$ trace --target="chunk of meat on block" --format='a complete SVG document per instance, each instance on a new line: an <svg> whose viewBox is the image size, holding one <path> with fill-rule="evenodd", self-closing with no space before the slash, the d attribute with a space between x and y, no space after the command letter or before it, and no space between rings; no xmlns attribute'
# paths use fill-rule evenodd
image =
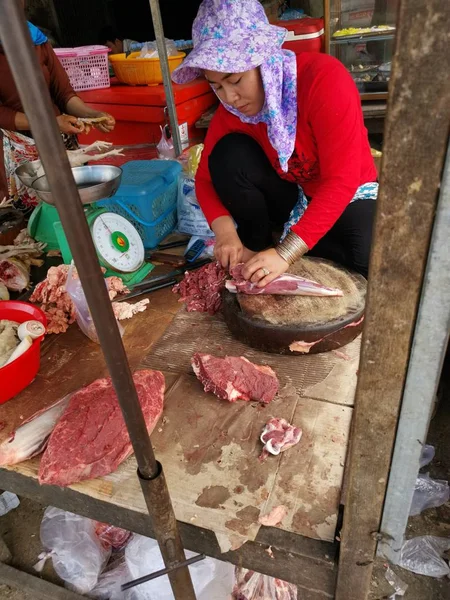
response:
<svg viewBox="0 0 450 600"><path fill-rule="evenodd" d="M39 482L63 487L81 481L106 475L112 472L132 454L132 447L118 401L110 378L96 380L73 395L67 408L50 436L47 448L41 460L39 472ZM135 373L133 378L149 434L153 430L162 413L164 400L165 382L163 374L159 371L141 370Z"/></svg>
<svg viewBox="0 0 450 600"><path fill-rule="evenodd" d="M264 461L270 454L277 455L295 445L300 441L302 434L302 430L301 429L290 424L284 418L271 418L265 426L260 438L261 442L265 445L259 459L260 461Z"/></svg>
<svg viewBox="0 0 450 600"><path fill-rule="evenodd" d="M211 392L220 398L232 402L238 399L258 401L266 404L272 401L279 389L279 381L274 371L268 366L255 365L243 357L230 357L220 358L207 354L195 353L191 362L194 372L203 385L205 392Z"/></svg>

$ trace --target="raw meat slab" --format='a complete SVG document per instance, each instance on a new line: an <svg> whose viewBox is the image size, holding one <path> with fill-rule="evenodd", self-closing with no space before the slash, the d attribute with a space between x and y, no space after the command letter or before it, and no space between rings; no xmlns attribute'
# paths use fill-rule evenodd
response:
<svg viewBox="0 0 450 600"><path fill-rule="evenodd" d="M244 356L255 364L268 365L274 369L280 381L280 388L290 382L301 395L333 403L353 406L356 386L360 347L360 337L338 351L314 355L294 356L280 356L257 351L234 339L220 315L211 316L199 313L188 313L181 311L143 362L141 366L178 373L192 373L191 364L191 357L196 352L210 353L216 356Z"/></svg>

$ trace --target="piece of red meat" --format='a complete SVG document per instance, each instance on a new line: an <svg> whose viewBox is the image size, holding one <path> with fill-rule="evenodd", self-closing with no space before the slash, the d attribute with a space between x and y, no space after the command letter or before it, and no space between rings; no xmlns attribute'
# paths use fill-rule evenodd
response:
<svg viewBox="0 0 450 600"><path fill-rule="evenodd" d="M105 548L111 547L115 550L121 550L126 546L131 537L131 532L124 529L113 526L109 524L96 521L95 524L95 533Z"/></svg>
<svg viewBox="0 0 450 600"><path fill-rule="evenodd" d="M221 304L221 293L225 285L225 280L228 274L217 261L206 265L194 271L186 272L183 280L172 288L172 292L180 294L180 302L186 303L186 310L189 312L206 312L213 316L220 308Z"/></svg>
<svg viewBox="0 0 450 600"><path fill-rule="evenodd" d="M283 418L271 418L265 426L260 438L261 442L265 445L259 459L260 461L264 461L270 454L277 455L295 445L300 441L302 434L302 430L301 429L290 424Z"/></svg>
<svg viewBox="0 0 450 600"><path fill-rule="evenodd" d="M231 357L219 358L208 354L196 353L192 358L191 363L196 376L202 383L206 392L211 392L220 398L232 402L238 399L259 401L266 404L272 401L279 389L279 381L274 371L268 366L255 365L243 357Z"/></svg>
<svg viewBox="0 0 450 600"><path fill-rule="evenodd" d="M50 436L47 448L41 460L39 472L39 483L67 486L80 481L106 475L114 471L132 452L132 447L111 378L97 380L73 395L67 408ZM160 371L142 370L136 372L133 377L149 433L152 432L163 410L165 384L164 375Z"/></svg>
<svg viewBox="0 0 450 600"><path fill-rule="evenodd" d="M286 273L281 275L265 286L261 288L256 284L244 278L241 272L245 264L241 263L235 267L230 272L232 279L226 281L225 285L228 291L235 293L241 293L253 295L259 294L282 295L326 296L344 296L341 290L323 286L316 282L299 276Z"/></svg>

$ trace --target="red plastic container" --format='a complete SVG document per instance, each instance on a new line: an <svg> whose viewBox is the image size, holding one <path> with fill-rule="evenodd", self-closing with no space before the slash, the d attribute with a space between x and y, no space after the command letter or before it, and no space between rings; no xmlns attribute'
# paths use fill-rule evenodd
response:
<svg viewBox="0 0 450 600"><path fill-rule="evenodd" d="M38 372L40 364L40 347L43 337L34 340L32 345L27 351L14 361L8 365L0 369L0 404L4 403L18 394L30 384L35 378ZM21 323L31 320L35 320L41 322L46 328L47 324L46 317L42 310L32 304L19 301L0 301L0 320L9 320Z"/></svg>
<svg viewBox="0 0 450 600"><path fill-rule="evenodd" d="M304 52L324 52L324 22L322 18L306 18L283 21L279 21L275 24L289 30L283 48L291 50L297 54Z"/></svg>
<svg viewBox="0 0 450 600"><path fill-rule="evenodd" d="M130 86L118 83L117 80L112 80L112 86L108 89L81 92L77 94L91 107L102 112L108 112L116 118L116 126L113 132L105 134L94 129L87 135L79 135L80 144L89 144L98 140L111 142L115 145L122 146L146 144L157 144L161 138L161 126L168 122L167 103L163 85L149 86ZM192 82L180 85L174 84L173 88L179 125L187 124L189 139L193 141L202 141L205 131L196 129L195 124L205 112L218 101L207 81L203 79L198 79Z"/></svg>

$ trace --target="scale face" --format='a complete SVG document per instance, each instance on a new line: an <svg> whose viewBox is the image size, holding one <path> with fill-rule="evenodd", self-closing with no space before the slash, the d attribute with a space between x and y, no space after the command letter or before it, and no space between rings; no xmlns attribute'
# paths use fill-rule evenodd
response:
<svg viewBox="0 0 450 600"><path fill-rule="evenodd" d="M144 263L145 257L145 252L143 243L139 233L132 223L120 215L110 212L103 212L95 214L90 222L92 236L96 250L101 260L107 268L114 270L120 273L132 273L141 268Z"/></svg>

